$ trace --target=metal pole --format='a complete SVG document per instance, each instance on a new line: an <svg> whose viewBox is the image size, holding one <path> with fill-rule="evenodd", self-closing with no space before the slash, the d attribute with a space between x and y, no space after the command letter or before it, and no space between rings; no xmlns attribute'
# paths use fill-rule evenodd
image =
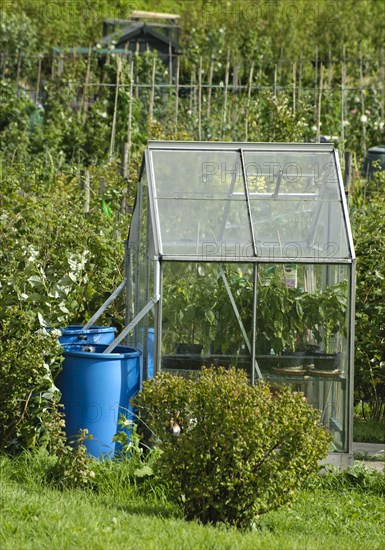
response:
<svg viewBox="0 0 385 550"><path fill-rule="evenodd" d="M83 330L86 330L90 328L104 312L107 308L117 297L121 293L125 287L127 282L126 277L115 290L107 299L103 304L91 318L83 327Z"/></svg>
<svg viewBox="0 0 385 550"><path fill-rule="evenodd" d="M155 288L154 290L155 296L159 297L159 299L155 305L154 318L155 322L154 329L154 373L155 375L161 371L161 354L162 332L162 306L163 306L161 297L163 292L163 265L156 259L154 267L154 276Z"/></svg>
<svg viewBox="0 0 385 550"><path fill-rule="evenodd" d="M111 344L105 349L103 353L107 354L112 352L115 348L137 325L144 317L153 307L157 301L155 298L152 298L146 305L125 328Z"/></svg>

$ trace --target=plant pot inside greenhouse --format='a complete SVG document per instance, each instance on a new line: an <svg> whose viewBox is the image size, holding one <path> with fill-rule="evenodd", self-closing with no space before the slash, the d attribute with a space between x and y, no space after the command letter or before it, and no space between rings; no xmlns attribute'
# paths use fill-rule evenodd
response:
<svg viewBox="0 0 385 550"><path fill-rule="evenodd" d="M280 366L287 368L302 368L308 365L308 360L306 356L306 351L296 351L290 352L285 350L279 358Z"/></svg>
<svg viewBox="0 0 385 550"><path fill-rule="evenodd" d="M204 346L197 344L178 343L176 346L175 351L177 354L192 355L200 355Z"/></svg>
<svg viewBox="0 0 385 550"><path fill-rule="evenodd" d="M328 353L316 352L314 358L314 365L317 370L322 371L333 371L339 369L341 365L341 353Z"/></svg>

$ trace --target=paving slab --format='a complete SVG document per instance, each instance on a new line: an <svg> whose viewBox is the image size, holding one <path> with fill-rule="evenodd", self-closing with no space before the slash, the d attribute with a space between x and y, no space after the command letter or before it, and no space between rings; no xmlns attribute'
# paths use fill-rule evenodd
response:
<svg viewBox="0 0 385 550"><path fill-rule="evenodd" d="M372 443L358 442L353 442L353 453L358 452L365 454L365 453L369 456L371 456L385 452L385 444Z"/></svg>

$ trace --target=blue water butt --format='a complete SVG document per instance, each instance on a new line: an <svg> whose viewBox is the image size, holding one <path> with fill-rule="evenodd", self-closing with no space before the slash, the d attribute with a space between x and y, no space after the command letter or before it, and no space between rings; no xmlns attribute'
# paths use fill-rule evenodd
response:
<svg viewBox="0 0 385 550"><path fill-rule="evenodd" d="M119 444L113 443L112 440L117 431L117 421L121 412L130 418L128 410L133 412L128 401L139 391L141 382L140 362L141 352L135 349L123 346L117 346L112 353L102 353L108 345L92 344L68 344L64 352L63 368L56 380L56 385L62 393L61 401L64 405L67 438L71 441L78 433L80 429L87 429L94 439L85 441L86 448L90 454L97 458L103 455L112 457L119 448ZM93 351L82 351L84 347Z"/></svg>
<svg viewBox="0 0 385 550"><path fill-rule="evenodd" d="M148 328L147 331L147 379L152 379L154 376L154 328ZM143 361L144 355L143 336L144 330L142 327L139 332L140 336L139 340L136 345L142 352L141 364L142 368L142 373L144 373Z"/></svg>
<svg viewBox="0 0 385 550"><path fill-rule="evenodd" d="M93 326L88 329L84 330L82 325L70 325L65 328L61 329L62 336L59 339L60 344L64 347L68 344L94 343L99 344L108 344L112 343L115 337L116 329L115 327L98 326Z"/></svg>
<svg viewBox="0 0 385 550"><path fill-rule="evenodd" d="M147 363L148 375L148 379L150 379L154 377L154 328L149 328L148 330L147 351Z"/></svg>

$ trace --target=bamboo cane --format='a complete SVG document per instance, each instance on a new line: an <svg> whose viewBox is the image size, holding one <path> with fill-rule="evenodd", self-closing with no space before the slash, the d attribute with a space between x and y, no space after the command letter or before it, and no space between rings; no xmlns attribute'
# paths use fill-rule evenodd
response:
<svg viewBox="0 0 385 550"><path fill-rule="evenodd" d="M114 152L115 144L116 130L117 112L118 102L119 90L119 86L121 67L121 61L118 56L116 59L116 77L115 92L115 96L113 116L111 136L109 155L110 162L112 160Z"/></svg>
<svg viewBox="0 0 385 550"><path fill-rule="evenodd" d="M250 69L248 86L247 99L246 111L245 122L245 140L247 143L248 139L248 127L249 117L251 98L252 83L253 79L254 65L254 61Z"/></svg>

